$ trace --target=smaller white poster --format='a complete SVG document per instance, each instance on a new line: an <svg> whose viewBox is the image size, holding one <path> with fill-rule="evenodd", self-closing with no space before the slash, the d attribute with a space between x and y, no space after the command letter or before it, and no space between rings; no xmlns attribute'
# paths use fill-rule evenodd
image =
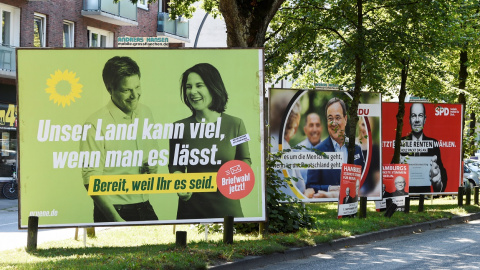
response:
<svg viewBox="0 0 480 270"><path fill-rule="evenodd" d="M410 178L410 183L409 181L410 186L429 186L431 185L430 181L429 172L430 171L432 156L420 156L416 157L409 156L405 162L409 164Z"/></svg>

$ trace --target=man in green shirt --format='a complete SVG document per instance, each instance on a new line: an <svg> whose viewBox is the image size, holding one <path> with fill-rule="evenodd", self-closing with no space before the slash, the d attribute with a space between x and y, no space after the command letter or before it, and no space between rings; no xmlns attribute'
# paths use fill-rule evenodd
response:
<svg viewBox="0 0 480 270"><path fill-rule="evenodd" d="M157 166L147 166L148 151L158 148L155 140L141 140L141 128L137 128L137 134L129 134L129 136L117 136L113 139L109 139L109 131L111 134L111 127L116 127L117 131L121 126L127 130L129 126L143 124L145 119L149 119L149 123L154 121L150 109L139 103L141 92L140 78L141 76L139 68L135 61L128 57L122 57L116 56L107 61L103 70L103 78L106 88L112 98L106 106L97 111L88 118L85 125L91 125L85 141L81 141L80 147L81 151L87 151L100 154L99 164L88 164L92 167L83 167L82 172L83 184L88 188L90 176L99 175L122 175L151 173L156 173ZM128 194L124 195L99 195L91 196L94 202L94 222L114 222L152 220L158 219L148 199L148 194ZM125 152L132 155L131 164L123 164ZM114 158L112 153L123 153ZM110 124L110 130L106 129Z"/></svg>

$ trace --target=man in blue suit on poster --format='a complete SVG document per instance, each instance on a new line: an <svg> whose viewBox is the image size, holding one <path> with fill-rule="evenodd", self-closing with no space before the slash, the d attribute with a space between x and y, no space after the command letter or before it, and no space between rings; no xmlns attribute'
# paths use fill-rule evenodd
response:
<svg viewBox="0 0 480 270"><path fill-rule="evenodd" d="M347 122L347 111L344 101L336 97L334 97L327 102L325 111L327 120L329 136L314 148L321 152L338 152L343 154L343 163L347 163L348 153L347 149L348 139L345 135L345 129ZM305 194L308 198L337 198L339 192L341 173L341 169L311 169L308 170ZM360 145L355 145L354 164L362 166L362 172L364 167L364 160Z"/></svg>

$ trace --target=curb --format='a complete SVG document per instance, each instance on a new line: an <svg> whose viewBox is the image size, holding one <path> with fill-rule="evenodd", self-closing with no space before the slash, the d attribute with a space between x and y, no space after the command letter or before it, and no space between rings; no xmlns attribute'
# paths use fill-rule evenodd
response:
<svg viewBox="0 0 480 270"><path fill-rule="evenodd" d="M305 258L317 254L337 250L349 246L353 246L386 239L435 229L457 224L468 222L468 221L480 219L480 212L463 216L456 216L449 219L442 219L387 229L355 236L334 240L328 243L323 243L313 246L289 249L282 253L276 253L263 256L252 256L236 261L214 266L208 267L210 269L233 269L246 270L280 262Z"/></svg>

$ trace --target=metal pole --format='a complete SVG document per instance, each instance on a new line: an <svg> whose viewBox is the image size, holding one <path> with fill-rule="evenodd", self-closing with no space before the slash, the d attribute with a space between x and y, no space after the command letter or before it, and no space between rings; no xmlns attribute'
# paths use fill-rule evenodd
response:
<svg viewBox="0 0 480 270"><path fill-rule="evenodd" d="M198 41L200 33L203 27L205 21L209 14L208 12L207 12L202 20L202 21L197 32L197 33L194 44L194 48L198 47L197 46Z"/></svg>
<svg viewBox="0 0 480 270"><path fill-rule="evenodd" d="M87 229L85 228L83 228L83 243L85 248L86 246L86 241L87 233Z"/></svg>

